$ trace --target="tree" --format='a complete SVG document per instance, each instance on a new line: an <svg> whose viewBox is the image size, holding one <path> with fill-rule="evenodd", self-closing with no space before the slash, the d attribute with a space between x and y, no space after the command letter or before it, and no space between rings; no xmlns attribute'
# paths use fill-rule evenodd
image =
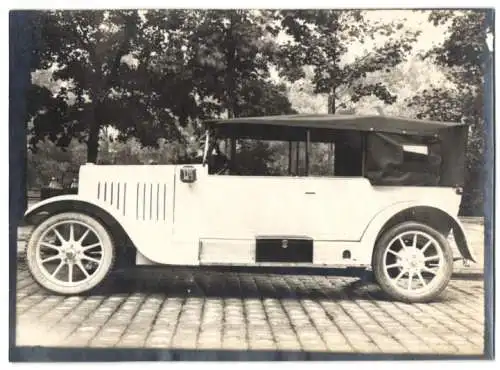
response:
<svg viewBox="0 0 500 370"><path fill-rule="evenodd" d="M150 92L145 98L152 115L140 125L130 122L122 128L120 138L125 139L136 136L144 145L156 145L158 138L165 138L170 142L185 142L182 131L188 127L194 130L194 134L199 135L199 121L220 114L221 108L218 103L205 98L211 95L205 93L204 86L206 79L210 79L210 72L201 65L197 53L201 41L197 39L196 35L203 20L203 12L188 10L148 10L144 15L144 23L140 41L141 47L135 52L134 57L137 62L137 73L120 77L126 79L135 79L142 90ZM215 87L220 90L220 85Z"/></svg>
<svg viewBox="0 0 500 370"><path fill-rule="evenodd" d="M287 87L283 84L278 84L265 80L250 80L241 87L239 97L238 112L239 116L244 116L248 117L253 116L261 116L287 114L293 114L297 113L295 109L293 109L290 101L287 95Z"/></svg>
<svg viewBox="0 0 500 370"><path fill-rule="evenodd" d="M445 76L444 67L438 66L430 60L423 60L417 56L413 56L408 61L388 70L382 70L371 73L365 77L363 83L372 84L379 82L387 86L397 98L395 102L390 105L385 104L373 95L363 97L356 103L347 101L346 97L340 97L342 103L342 110L353 111L358 114L379 114L379 107L385 114L406 117L414 117L418 112L415 107L408 107L408 99L427 89L432 85L442 88L450 88L454 86ZM287 86L288 96L294 109L301 113L326 113L328 98L323 94L315 94L312 79L313 71L308 67L305 72L305 77Z"/></svg>
<svg viewBox="0 0 500 370"><path fill-rule="evenodd" d="M331 10L283 10L278 17L285 32L291 39L282 45L276 63L282 76L293 82L305 77L305 66L312 68L312 82L315 94L326 94L328 98L328 113L335 113L338 108L347 108L348 102L358 102L362 97L373 95L386 104L391 104L397 99L387 86L379 82L368 83L365 79L370 73L382 70L389 70L401 63L412 48L412 44L419 35L419 31L404 30L404 22L385 23L381 22L368 23L365 19L363 11ZM363 45L368 38L373 41L376 37L382 37L385 41L380 45L375 45L372 50L365 53L348 62L345 57L354 45Z"/></svg>
<svg viewBox="0 0 500 370"><path fill-rule="evenodd" d="M432 86L444 89L452 89L456 86L446 78L445 67L437 65L432 61L428 59L423 60L417 55L411 57L408 61L397 66L388 71L378 71L366 77L367 82L379 81L389 86L392 92L397 96L397 100L391 105L384 105L374 96L365 96L353 107L357 113L364 114L376 114L381 111L387 115L415 118L421 108L416 106L408 107L408 100Z"/></svg>
<svg viewBox="0 0 500 370"><path fill-rule="evenodd" d="M179 73L184 61L184 54L177 47L183 40L175 36L182 26L183 11L156 12L149 12L149 17L145 17L137 11L129 10L111 11L59 11L41 12L38 17L39 35L38 62L33 68L45 70L53 67L53 78L59 82L59 88L55 92L34 84L31 91L32 146L46 137L63 147L68 146L73 136L87 144L87 160L92 163L97 161L100 130L106 124L118 129L122 140L135 135L142 142L148 144L155 143L159 136L178 136L176 122L185 123L190 116L197 113L193 108L193 99L187 99L192 91L189 75ZM171 89L166 93L165 85Z"/></svg>
<svg viewBox="0 0 500 370"><path fill-rule="evenodd" d="M72 83L69 87L62 87L55 96L35 85L32 90L32 95L39 98L33 100L31 112L34 118L32 144L47 136L62 146L68 145L72 137L82 135L88 145L88 160L93 162L97 160L98 143L100 127L108 121L106 105L109 100L113 99L112 94L118 82L118 75L123 67L122 58L130 52L140 23L137 12L131 11L104 12L96 11L52 11L39 13L39 28L38 69L47 69L58 65L53 77ZM72 95L76 98L74 104L68 104Z"/></svg>
<svg viewBox="0 0 500 370"><path fill-rule="evenodd" d="M187 125L199 130L199 120L226 112L230 115L239 115L249 107L245 96L261 94L269 74L268 62L273 50L273 29L267 25L271 12L238 10L230 11L180 10L137 12L139 11L63 11L43 12L38 16L39 34L38 63L33 67L35 71L53 69L52 81L43 81L33 85L31 91L31 147L35 148L37 142L46 138L65 148L74 137L87 144L89 162L97 162L99 133L104 125L119 129L118 140L137 137L141 143L148 146L155 145L159 137L167 138L171 142L183 140L181 132Z"/></svg>
<svg viewBox="0 0 500 370"><path fill-rule="evenodd" d="M193 31L189 38L192 49L188 51L190 58L189 64L196 82L196 90L202 101L209 99L216 103L229 117L240 116L243 112L244 97L242 95L249 89L254 88L269 78L269 63L275 52L277 30L270 26L273 12L265 10L201 10L193 12L191 17L196 19Z"/></svg>
<svg viewBox="0 0 500 370"><path fill-rule="evenodd" d="M488 55L486 40L491 29L486 20L486 10L472 10L468 11L434 11L429 14L429 21L435 24L449 24L449 33L443 44L434 48L422 57L447 68L446 77L453 84L453 88L433 86L412 98L409 102L409 106L418 108L417 117L448 121L464 122L470 125L467 152L467 162L464 191L464 195L460 211L461 214L482 214L483 197L484 163L484 81L484 56Z"/></svg>

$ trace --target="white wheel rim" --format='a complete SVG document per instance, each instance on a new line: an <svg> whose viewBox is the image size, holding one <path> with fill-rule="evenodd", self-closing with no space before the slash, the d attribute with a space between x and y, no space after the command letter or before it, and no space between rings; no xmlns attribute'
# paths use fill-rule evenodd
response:
<svg viewBox="0 0 500 370"><path fill-rule="evenodd" d="M383 260L383 268L384 273L392 287L404 294L409 295L419 295L427 293L432 290L442 279L446 262L443 253L442 246L430 235L421 231L406 231L393 238L388 244L384 253Z"/></svg>
<svg viewBox="0 0 500 370"><path fill-rule="evenodd" d="M36 262L45 278L52 283L58 285L68 287L75 287L86 283L94 277L102 267L105 253L100 236L92 227L80 221L63 221L48 228L41 236L37 243L35 252Z"/></svg>

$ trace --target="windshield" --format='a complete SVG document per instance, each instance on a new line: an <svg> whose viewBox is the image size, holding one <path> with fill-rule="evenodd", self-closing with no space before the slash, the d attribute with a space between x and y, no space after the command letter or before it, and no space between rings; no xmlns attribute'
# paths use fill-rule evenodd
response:
<svg viewBox="0 0 500 370"><path fill-rule="evenodd" d="M210 130L206 129L204 137L202 137L203 147L203 156L202 163L204 166L207 162L208 158L208 153L210 145L210 138L211 140Z"/></svg>

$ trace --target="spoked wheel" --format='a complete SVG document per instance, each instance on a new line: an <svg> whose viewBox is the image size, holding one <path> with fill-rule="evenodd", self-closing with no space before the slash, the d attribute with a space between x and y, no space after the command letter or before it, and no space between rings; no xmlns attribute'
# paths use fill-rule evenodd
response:
<svg viewBox="0 0 500 370"><path fill-rule="evenodd" d="M98 221L89 216L79 213L62 213L49 218L36 227L28 243L26 252L28 268L36 281L46 289L59 294L78 294L88 291L96 286L104 280L111 270L114 262L114 247L108 232Z"/></svg>
<svg viewBox="0 0 500 370"><path fill-rule="evenodd" d="M373 263L373 269L376 280L384 291L393 298L408 302L422 302L431 300L441 293L448 283L451 277L453 265L453 258L450 246L442 234L427 225L414 222L407 222L396 226L388 231L380 238L375 247Z"/></svg>

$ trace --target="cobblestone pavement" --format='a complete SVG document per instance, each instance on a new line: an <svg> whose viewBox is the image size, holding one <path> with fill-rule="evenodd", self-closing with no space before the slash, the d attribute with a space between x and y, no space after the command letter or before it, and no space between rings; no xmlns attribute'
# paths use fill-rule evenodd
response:
<svg viewBox="0 0 500 370"><path fill-rule="evenodd" d="M354 277L258 274L246 272L139 270L131 276L121 276L111 279L98 291L88 296L62 297L49 294L34 283L25 267L21 263L17 273L17 346L28 345L77 347L136 347L145 348L264 350L339 352L347 353L476 354L483 354L484 308L484 293L482 280L453 280L439 300L429 304L406 304L386 300L375 284Z"/></svg>

